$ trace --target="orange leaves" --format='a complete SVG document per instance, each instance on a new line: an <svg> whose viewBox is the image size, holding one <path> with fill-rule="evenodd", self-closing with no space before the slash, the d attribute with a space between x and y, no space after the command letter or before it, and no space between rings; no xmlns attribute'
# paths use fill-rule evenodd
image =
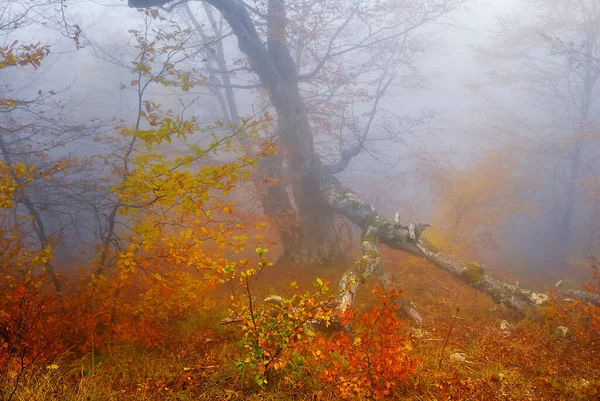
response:
<svg viewBox="0 0 600 401"><path fill-rule="evenodd" d="M374 306L370 312L366 313L357 321L352 333L343 332L331 339L318 338L312 352L312 357L326 367L321 374L321 379L334 385L343 399L354 399L361 394L376 398L383 398L399 390L400 384L416 373L418 361L411 357L411 345L401 332L402 323L397 316L396 312L397 306L393 303L392 298L400 294L387 294L376 290L375 292L381 301L381 306Z"/></svg>
<svg viewBox="0 0 600 401"><path fill-rule="evenodd" d="M38 282L32 281L28 282L15 282L13 286L5 286L0 294L0 367L0 389L11 391L18 383L20 378L34 368L39 368L38 360L46 360L55 356L60 349L58 336L64 323L53 320L50 312L57 308L59 300L57 296L45 294L40 290ZM0 390L0 397L6 393Z"/></svg>
<svg viewBox="0 0 600 401"><path fill-rule="evenodd" d="M274 153L271 142L257 143L257 153L251 157L240 151L240 137L256 139L274 119L269 115L242 120L241 127L216 123L211 127L200 127L187 105L174 112L144 98L143 89L157 83L188 90L202 80L178 68L187 57L182 40L191 40L193 34L166 22L160 28L133 32L140 52L132 67L136 75L126 88L137 91L140 98L138 113L140 124L116 127L112 135L94 138L99 153L84 160L85 169L98 169L81 180L84 186L75 188L77 171L78 160L69 156L55 163L50 151L40 151L28 159L41 161L38 168L8 161L0 163L0 283L0 366L16 352L22 351L25 359L50 358L61 350L69 349L80 355L122 342L155 346L163 341L173 325L199 313L215 312L216 307L210 293L219 281L231 279L240 268L242 280L250 280L267 262L252 267L237 253L261 245L264 223L255 216L248 218L234 198L236 190L248 177L258 158ZM82 220L91 218L90 229L86 225L85 246L96 251L83 254L81 266L56 266L69 275L58 276L66 293L56 295L48 291L44 274L53 258L52 245L61 241L60 234L74 228L49 225L58 235L43 239L35 237L34 216L24 214L24 193L42 193L49 187L67 189L73 202L73 215ZM48 50L38 46L19 46L16 42L0 49L0 68L28 65L37 66ZM270 348L272 338L260 339L277 370L283 366ZM0 109L10 109L19 105L11 99L0 99ZM309 337L301 326L294 330L293 342ZM40 222L55 212L52 205L42 209ZM148 22L160 18L155 11L147 11ZM51 146L61 146L68 142L59 137ZM289 316L281 311L281 319L294 320ZM52 203L62 202L51 193ZM52 92L38 92L42 99ZM70 127L79 135L82 127Z"/></svg>
<svg viewBox="0 0 600 401"><path fill-rule="evenodd" d="M600 340L600 307L587 302L575 300L564 300L561 295L557 295L551 299L551 303L545 311L546 323L553 332L560 337L567 337L574 336L582 345L595 347ZM593 279L586 286L587 291L593 294L599 294L600 285L599 262L597 258L590 258L590 270ZM557 329L562 326L565 329Z"/></svg>

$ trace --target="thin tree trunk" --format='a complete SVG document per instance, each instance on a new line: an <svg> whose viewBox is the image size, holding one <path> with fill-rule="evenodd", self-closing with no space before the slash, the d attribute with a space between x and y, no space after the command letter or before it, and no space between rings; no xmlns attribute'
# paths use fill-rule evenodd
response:
<svg viewBox="0 0 600 401"><path fill-rule="evenodd" d="M587 250L588 254L592 254L595 250L598 243L598 233L600 226L600 199L595 199L594 201L593 212L591 221L590 234L589 234Z"/></svg>
<svg viewBox="0 0 600 401"><path fill-rule="evenodd" d="M561 243L565 250L566 257L571 247L572 238L571 234L573 215L578 186L577 181L580 177L581 163L583 143L583 137L587 127L589 115L593 99L593 92L597 79L597 75L594 71L594 66L592 54L593 49L592 46L596 38L594 37L587 43L585 51L585 75L582 84L581 102L579 106L579 125L577 128L575 145L570 160L570 172L566 195L565 208L561 229L562 233L562 239Z"/></svg>
<svg viewBox="0 0 600 401"><path fill-rule="evenodd" d="M570 172L569 181L567 184L565 207L561 227L561 234L560 243L563 250L563 257L567 256L571 247L571 229L573 217L573 213L577 192L577 181L580 177L582 145L579 141L572 153L570 161Z"/></svg>
<svg viewBox="0 0 600 401"><path fill-rule="evenodd" d="M20 189L18 192L20 198L19 201L24 205L32 219L32 224L40 245L40 250L43 250L51 245L46 231L44 222L37 208L25 189ZM11 153L0 133L0 150L4 159L10 170L14 180L18 182L18 178L13 170L14 164L12 160ZM50 262L45 262L44 269L50 278L57 293L61 293L61 285L58 276Z"/></svg>

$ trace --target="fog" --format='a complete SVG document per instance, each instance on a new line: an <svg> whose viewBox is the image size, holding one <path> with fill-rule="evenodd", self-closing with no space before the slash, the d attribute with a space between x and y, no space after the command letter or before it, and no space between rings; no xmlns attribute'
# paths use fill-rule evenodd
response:
<svg viewBox="0 0 600 401"><path fill-rule="evenodd" d="M600 218L598 203L598 88L600 36L593 24L600 15L582 15L574 8L566 9L568 1L545 2L527 1L445 1L449 8L421 23L413 21L432 3L415 1L391 2L410 33L357 51L342 54L311 80L299 84L314 134L315 149L325 165L340 162L340 151L361 142L363 133L369 132L360 150L336 176L390 219L398 212L403 222L429 221L466 258L479 260L498 273L536 275L551 269L557 278L573 272L583 275L586 256L597 253ZM72 171L61 178L61 185L92 185L106 204L97 203L101 216L109 212L111 194L102 192L115 183L110 172L94 164L119 147L104 139L119 124L135 126L138 104L132 60L139 56L130 29L142 29L149 18L121 1L69 1L66 8L49 1L25 15L26 23L9 26L8 19L31 5L32 1L5 1L3 19L3 47L15 41L48 45L50 52L37 69L27 66L2 73L3 97L35 100L39 93L53 93L25 108L2 112L12 122L1 129L17 159L21 145L31 153L21 159L35 165L41 152L49 159L92 157L91 170ZM238 47L238 39L216 9L212 16L223 29L216 38L201 2L191 2L189 12L182 5L158 12L184 29L201 30L186 37L189 49L182 67L196 84L185 93L173 86L152 85L144 96L167 110L197 117L199 126L208 126L220 120L236 121L265 112L278 115L262 76L257 76L256 67ZM68 208L51 198L64 196L64 191L49 192L40 184L38 206L51 231L59 232L70 249L85 249L83 258L91 258L103 224L94 227L89 189L75 191L81 204ZM294 56L300 46L298 73L305 74L315 68L344 18L326 1L321 12L335 24L319 26L319 6L287 10L290 26L287 37ZM350 21L333 48L338 50L387 23L390 16L355 12L361 17ZM229 76L238 115L232 114L218 60L219 41L227 67L236 71ZM43 109L44 117L34 131L9 134L9 124L37 119ZM50 145L45 151L32 149L30 142L51 141L44 124L53 127L61 147ZM160 148L169 155L184 154L190 141L178 139ZM471 228L451 224L458 207ZM212 160L230 161L236 152L222 150ZM260 136L268 139L277 134L276 120ZM492 153L497 156L497 168L482 168ZM75 126L82 126L69 141L59 138ZM498 179L510 188L494 188ZM323 31L309 32L311 22ZM249 9L266 7L249 1ZM339 12L351 10L351 0ZM191 141L208 144L201 136ZM157 21L155 26L168 25L166 21ZM468 189L475 180L482 185ZM347 74L338 84L335 77ZM195 27L190 12L200 25ZM376 93L387 82L386 90Z"/></svg>

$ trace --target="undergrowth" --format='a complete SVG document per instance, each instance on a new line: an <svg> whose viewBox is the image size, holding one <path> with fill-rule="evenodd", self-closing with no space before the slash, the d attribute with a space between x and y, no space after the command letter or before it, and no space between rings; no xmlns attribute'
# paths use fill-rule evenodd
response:
<svg viewBox="0 0 600 401"><path fill-rule="evenodd" d="M257 327L249 321L248 299L241 298L228 305L222 302L209 313L196 312L170 326L159 345L148 345L114 341L111 346L81 355L69 348L49 358L41 357L31 363L19 378L15 392L4 400L76 401L115 400L315 400L365 399L453 400L593 400L600 394L600 379L596 307L556 299L543 311L524 318L493 304L488 298L409 258L396 260L404 267L397 269L406 279L408 288L429 288L425 291L412 290L409 295L427 320L419 328L398 319L393 298L407 294L390 293L376 287L371 287L371 295L361 294L365 304L343 316L342 324L351 329L338 331L311 325L311 318L326 316L324 305L331 298L326 280L318 280L312 288L302 282L273 289L288 295L282 302L258 302L253 306ZM228 308L247 315L237 324L221 325L218 320L228 314ZM6 383L11 383L11 364L3 373ZM210 295L217 300L226 298L225 293L217 291ZM557 329L559 322L568 328L568 334ZM454 316L458 307L461 315Z"/></svg>

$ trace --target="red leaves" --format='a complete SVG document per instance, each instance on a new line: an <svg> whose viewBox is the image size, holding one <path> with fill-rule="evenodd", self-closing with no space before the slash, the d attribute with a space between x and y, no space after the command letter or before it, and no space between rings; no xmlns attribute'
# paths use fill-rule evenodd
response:
<svg viewBox="0 0 600 401"><path fill-rule="evenodd" d="M383 398L393 393L399 389L400 384L416 373L416 368L419 362L410 355L411 347L410 342L402 335L401 328L403 324L397 316L396 311L398 307L392 302L391 298L399 296L400 292L386 293L376 290L375 292L381 301L381 306L374 306L370 312L362 315L358 322L354 322L357 326L353 335L343 332L332 339L325 339L321 338L317 340L318 346L314 347L313 356L316 360L324 364L325 368L321 375L321 379L334 385L343 399L353 399L363 393L375 398ZM349 312L343 318L343 323L347 323L353 313Z"/></svg>
<svg viewBox="0 0 600 401"><path fill-rule="evenodd" d="M557 332L556 334L566 337L573 335L584 345L593 346L600 340L600 307L594 305L587 302L577 301L565 301L562 296L556 295L552 300L545 314L546 322L554 332L560 325L569 331L562 334ZM590 272L593 279L586 286L586 290L591 293L598 294L600 290L600 274L598 265L600 261L596 258L592 257L590 260Z"/></svg>
<svg viewBox="0 0 600 401"><path fill-rule="evenodd" d="M0 367L0 388L12 389L18 379L39 362L48 360L56 356L61 350L60 344L57 340L57 336L63 323L53 319L46 311L55 309L59 305L57 296L45 295L39 291L37 283L22 283L11 288L6 286L0 297Z"/></svg>

